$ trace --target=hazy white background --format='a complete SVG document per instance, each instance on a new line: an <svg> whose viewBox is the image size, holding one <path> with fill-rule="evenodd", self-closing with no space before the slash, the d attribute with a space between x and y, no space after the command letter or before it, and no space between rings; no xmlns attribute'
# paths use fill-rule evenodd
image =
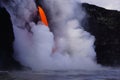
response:
<svg viewBox="0 0 120 80"><path fill-rule="evenodd" d="M120 0L81 0L81 2L86 2L91 4L95 4L95 5L103 7L107 9L119 10L120 12Z"/></svg>

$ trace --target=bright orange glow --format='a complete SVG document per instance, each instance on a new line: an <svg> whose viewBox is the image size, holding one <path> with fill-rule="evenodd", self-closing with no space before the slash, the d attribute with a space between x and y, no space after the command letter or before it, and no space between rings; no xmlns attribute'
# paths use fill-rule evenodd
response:
<svg viewBox="0 0 120 80"><path fill-rule="evenodd" d="M48 26L48 23L47 18L44 11L43 10L39 5L38 7L39 15L41 19L42 22L47 26Z"/></svg>

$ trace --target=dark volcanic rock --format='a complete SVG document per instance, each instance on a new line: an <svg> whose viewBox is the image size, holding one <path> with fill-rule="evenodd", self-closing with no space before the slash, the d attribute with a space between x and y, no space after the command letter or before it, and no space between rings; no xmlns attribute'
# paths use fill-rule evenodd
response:
<svg viewBox="0 0 120 80"><path fill-rule="evenodd" d="M12 77L11 76L8 72L4 72L0 71L0 80L18 80Z"/></svg>
<svg viewBox="0 0 120 80"><path fill-rule="evenodd" d="M6 8L0 8L0 68L5 69L10 69L14 67L14 68L20 64L14 60L13 55L13 45L14 37L12 25L10 18L10 16L6 10L4 9Z"/></svg>
<svg viewBox="0 0 120 80"><path fill-rule="evenodd" d="M83 20L83 25L86 31L90 32L91 34L95 36L96 40L95 43L95 47L97 48L95 48L97 55L97 62L104 65L111 66L119 66L120 64L120 12L113 10L107 10L103 8L102 8L92 5L85 3L83 3L82 6L85 11L87 15L86 14L86 18L87 19Z"/></svg>

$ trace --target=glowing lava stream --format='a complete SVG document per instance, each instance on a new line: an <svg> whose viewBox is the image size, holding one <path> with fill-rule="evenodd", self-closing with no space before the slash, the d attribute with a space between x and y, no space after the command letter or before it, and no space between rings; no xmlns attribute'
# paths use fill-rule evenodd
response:
<svg viewBox="0 0 120 80"><path fill-rule="evenodd" d="M47 18L43 9L39 6L38 7L39 15L41 19L41 20L48 28L48 23Z"/></svg>

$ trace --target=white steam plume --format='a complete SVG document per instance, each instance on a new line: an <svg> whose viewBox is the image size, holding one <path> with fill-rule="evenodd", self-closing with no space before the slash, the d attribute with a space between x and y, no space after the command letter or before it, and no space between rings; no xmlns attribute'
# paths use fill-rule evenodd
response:
<svg viewBox="0 0 120 80"><path fill-rule="evenodd" d="M16 50L15 56L16 60L20 61L23 65L37 71L40 70L55 70L84 69L94 69L98 68L97 64L94 62L95 58L94 43L95 39L92 35L85 31L79 23L82 19L84 15L84 13L81 9L77 4L77 0L45 0L42 2L46 5L43 6L48 10L49 10L50 22L50 26L53 30L53 34L52 33L48 28L40 22L39 21L36 25L35 23L32 19L32 17L35 13L37 9L35 5L34 0L11 0L13 1L8 0L10 1L8 3L4 2L4 6L6 7L10 14L12 19L15 36L15 43L14 41L15 47L15 52ZM56 49L54 53L51 53L54 45ZM55 41L54 43L54 39L55 37ZM55 36L53 36L54 33Z"/></svg>

